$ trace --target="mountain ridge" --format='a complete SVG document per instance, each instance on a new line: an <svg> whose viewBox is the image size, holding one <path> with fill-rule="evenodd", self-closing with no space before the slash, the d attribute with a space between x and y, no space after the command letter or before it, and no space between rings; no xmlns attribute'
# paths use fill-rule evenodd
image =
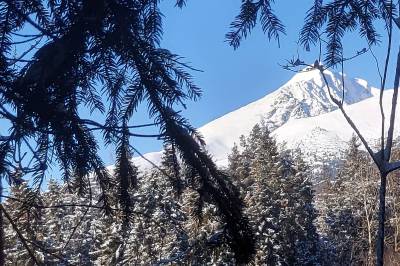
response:
<svg viewBox="0 0 400 266"><path fill-rule="evenodd" d="M224 115L206 124L198 129L206 141L207 149L219 166L227 166L227 156L234 144L238 142L241 135L247 135L255 124L264 120L279 143L285 142L287 147L293 149L299 149L309 157L309 162L318 167L322 160L335 160L341 156L341 152L345 149L345 144L351 136L352 130L347 124L337 108L330 100L327 88L318 69L294 75L291 79L276 90L257 100ZM350 110L352 116L356 116L358 120L366 118L352 113L362 112L364 116L368 110L375 110L375 105L379 107L376 99L379 95L379 90L369 85L367 81L357 78L351 78L341 73L326 71L325 73L333 95L339 99L342 95L342 81L345 85L344 98L345 108ZM155 163L160 163L161 152L154 152L145 154L146 158ZM371 127L366 121L362 121L362 129L367 131L368 139L375 137L375 133L369 132ZM134 162L142 168L146 168L151 165L141 158L135 158ZM330 127L329 119L332 119L339 128L343 128L344 132ZM390 93L386 90L384 98L386 102ZM355 108L351 106L362 106L365 101L367 106ZM374 115L372 125L379 118ZM317 155L318 159L316 160L310 155ZM302 139L303 134L306 138Z"/></svg>

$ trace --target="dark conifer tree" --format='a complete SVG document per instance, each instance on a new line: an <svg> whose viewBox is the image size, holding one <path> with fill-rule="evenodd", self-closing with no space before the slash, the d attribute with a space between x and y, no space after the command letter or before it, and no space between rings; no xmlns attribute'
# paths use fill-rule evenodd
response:
<svg viewBox="0 0 400 266"><path fill-rule="evenodd" d="M41 204L41 197L37 195L30 189L26 183L21 183L21 184L12 188L10 195L13 199L19 199L5 202L4 207L7 211L8 216L5 224L6 240L5 250L6 258L6 264L15 265L34 265L36 262L43 263L43 255L42 250L38 249L38 246L45 246L44 239L43 223L41 209L36 208L36 206ZM26 204L26 202L30 202L30 204ZM8 219L11 218L12 222Z"/></svg>
<svg viewBox="0 0 400 266"><path fill-rule="evenodd" d="M319 261L318 253L319 249L319 238L314 224L317 214L313 204L313 190L309 174L305 165L298 154L294 160L286 153L279 153L277 145L266 125L263 123L254 127L246 139L240 142L244 145L241 154L236 146L230 156L230 170L241 169L248 163L244 160L238 160L245 157L249 158L249 170L247 175L241 177L242 184L247 184L243 188L243 194L247 206L246 211L249 216L255 232L257 241L255 263L273 265L317 265Z"/></svg>
<svg viewBox="0 0 400 266"><path fill-rule="evenodd" d="M1 32L0 49L0 116L9 121L8 135L0 136L2 177L11 180L14 170L20 170L23 177L32 180L36 190L40 188L49 165L57 163L62 171L64 180L69 182L73 176L79 195L87 194L92 183L88 177L92 172L101 194L99 201L106 211L110 212L109 191L113 185L108 172L97 152L99 140L93 132L99 129L103 134L103 141L107 144L114 144L117 148L116 178L120 205L128 217L133 207L128 191L135 186L136 173L129 159L132 153L129 137L157 137L174 146L183 162L191 166L199 180L201 197L218 207L219 213L227 225L226 233L239 262L248 262L253 252L252 235L247 221L242 212L242 204L235 189L225 174L218 170L204 148L204 143L193 127L182 117L177 109L185 107L185 100L197 100L201 93L188 72L194 69L182 62L180 57L161 47L162 29L162 15L159 9L159 0L103 0L21 1L5 0L0 2L0 28ZM131 123L138 106L143 103L147 104L149 117L155 122L151 125L159 128L159 134L145 135L133 132L137 126ZM14 41L19 37L25 43L30 43L37 52L29 59L29 51L14 57L13 50L22 41ZM83 109L103 116L104 124L86 118L82 114ZM32 36L21 35L21 28L32 28ZM182 7L186 1L176 1L177 6ZM30 156L22 156L26 149Z"/></svg>
<svg viewBox="0 0 400 266"><path fill-rule="evenodd" d="M181 175L182 175L181 170L180 162L178 161L178 157L176 149L174 143L172 143L172 144L164 146L164 150L161 163L161 168L162 172L160 174L164 176L164 178L166 178L170 180L171 184L175 189L178 197L180 196L184 188L184 180L182 180Z"/></svg>
<svg viewBox="0 0 400 266"><path fill-rule="evenodd" d="M126 251L127 241L127 234L129 231L124 222L120 220L102 216L102 219L92 219L91 224L91 230L93 233L94 238L94 242L90 249L90 262L94 265L117 265L122 261Z"/></svg>
<svg viewBox="0 0 400 266"><path fill-rule="evenodd" d="M317 265L320 263L319 252L319 238L315 224L317 216L317 212L314 205L314 195L313 186L310 180L311 176L304 161L302 160L300 151L296 151L297 154L292 157L283 158L284 173L281 185L282 189L280 193L286 199L285 203L282 207L282 213L280 221L283 225L282 242L286 244L282 255L287 265Z"/></svg>
<svg viewBox="0 0 400 266"><path fill-rule="evenodd" d="M66 234L65 227L63 220L66 218L67 212L66 208L49 208L43 210L43 214L44 240L44 245L54 252L60 254L64 253L63 246L65 243L65 238ZM56 206L62 204L64 199L61 186L53 179L49 179L48 188L43 199L44 205L49 206ZM59 260L49 254L44 254L44 263L50 265L55 265Z"/></svg>

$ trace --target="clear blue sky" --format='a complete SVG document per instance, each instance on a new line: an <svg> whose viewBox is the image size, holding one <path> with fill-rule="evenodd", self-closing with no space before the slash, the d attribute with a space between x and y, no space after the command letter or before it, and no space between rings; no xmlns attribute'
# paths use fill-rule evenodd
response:
<svg viewBox="0 0 400 266"><path fill-rule="evenodd" d="M235 52L224 40L224 35L229 29L229 24L239 12L240 1L222 0L189 0L186 7L182 9L174 7L173 1L163 1L161 7L164 14L164 37L162 46L184 57L191 65L204 71L200 73L193 73L196 82L203 90L203 97L197 102L188 104L188 108L184 113L194 126L198 127L226 113L262 97L276 89L290 78L293 73L283 69L277 63L285 64L285 60L297 55L297 49L305 61L312 62L318 57L318 48L310 52L303 51L296 43L307 10L311 7L313 0L284 0L276 1L274 8L286 27L286 36L282 36L279 47L276 41L269 42L259 27L254 30L249 38ZM351 76L365 79L375 86L379 86L380 82L373 59L369 53L345 65L344 72ZM357 33L346 36L345 55L350 56L367 46L365 41L355 37ZM159 150L159 143L153 141L138 139L135 145L143 152ZM379 60L383 62L387 41L383 38L382 47L373 48ZM396 37L394 44L399 44L399 38ZM391 79L389 79L388 87L392 86Z"/></svg>

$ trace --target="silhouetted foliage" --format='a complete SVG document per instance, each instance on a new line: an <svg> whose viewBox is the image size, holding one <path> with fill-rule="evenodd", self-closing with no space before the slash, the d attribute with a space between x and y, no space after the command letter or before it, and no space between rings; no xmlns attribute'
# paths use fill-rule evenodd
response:
<svg viewBox="0 0 400 266"><path fill-rule="evenodd" d="M225 36L230 45L237 49L240 45L242 39L247 37L253 29L256 25L258 19L261 24L263 32L267 34L269 39L275 38L279 43L279 35L285 33L285 29L281 22L278 18L274 13L271 6L272 1L264 0L255 1L251 0L243 0L242 3L240 13L231 24L231 31Z"/></svg>
<svg viewBox="0 0 400 266"><path fill-rule="evenodd" d="M325 63L331 67L341 62L343 58L343 38L346 32L352 32L358 29L360 37L364 38L370 46L378 43L381 37L377 31L377 22L382 19L388 28L391 19L397 14L396 6L393 1L381 0L373 0L369 1L359 0L334 0L330 1L314 0L313 4L306 14L305 21L300 33L299 43L309 52L311 45L316 45L322 43L326 46ZM285 33L285 27L274 12L271 5L276 1L262 0L243 0L240 12L231 25L232 31L227 34L226 38L230 45L237 49L240 45L241 41L249 35L259 19L263 30L269 39L274 39L279 40L279 36Z"/></svg>
<svg viewBox="0 0 400 266"><path fill-rule="evenodd" d="M92 175L100 192L99 203L107 212L111 211L108 191L114 184L98 153L99 142L116 146L117 161L115 171L119 201L128 216L133 206L127 190L135 188L137 171L130 161L132 154L130 137L140 136L161 138L167 144L173 144L184 163L191 166L200 185L198 191L202 198L216 205L227 226L227 236L239 262L248 262L252 253L252 234L242 213L242 204L235 189L225 174L218 170L204 148L204 143L198 133L178 111L185 106L184 101L198 99L202 91L195 85L189 72L194 69L182 62L179 56L159 46L162 36L162 15L158 7L160 0L99 0L23 1L6 0L0 2L1 53L0 58L0 116L7 121L8 135L0 137L0 144L3 148L0 163L3 177L12 180L24 179L32 181L36 191L40 189L48 168L57 163L62 172L64 180L81 195L91 193L93 183ZM143 103L148 106L148 113L159 130L159 134L146 135L134 133L133 117ZM104 123L84 118L82 110L102 115ZM33 46L15 57L13 52L22 42ZM102 140L92 133L100 129L104 135ZM177 1L176 6L181 7L185 6L185 1ZM28 55L33 49L37 49L33 56ZM29 35L25 34L25 29L29 29Z"/></svg>

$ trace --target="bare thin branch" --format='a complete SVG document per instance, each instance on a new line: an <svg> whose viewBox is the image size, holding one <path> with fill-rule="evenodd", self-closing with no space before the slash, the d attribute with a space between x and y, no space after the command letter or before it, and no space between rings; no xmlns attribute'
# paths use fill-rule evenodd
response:
<svg viewBox="0 0 400 266"><path fill-rule="evenodd" d="M13 219L5 209L3 205L1 203L0 206L0 211L2 211L5 215L7 218L20 239L23 245L27 251L29 255L35 264L39 265L43 265L36 257L34 253L29 246L26 239L18 228Z"/></svg>
<svg viewBox="0 0 400 266"><path fill-rule="evenodd" d="M400 74L400 46L399 49L399 53L398 51L397 61L396 72L394 82L394 88L392 99L391 113L390 118L390 122L388 132L387 142L385 152L385 159L388 163L389 162L391 154L391 152L393 144L393 138L395 126L396 109L397 105L398 97L399 86Z"/></svg>
<svg viewBox="0 0 400 266"><path fill-rule="evenodd" d="M324 72L322 68L319 68L320 72L322 75L325 83L328 89L328 93L331 99L338 107L341 111L343 115L348 123L352 128L360 139L366 149L378 167L380 169L381 169L383 165L382 161L378 159L376 155L370 147L368 143L353 121L348 115L344 108L343 104L337 99L332 95L330 87Z"/></svg>
<svg viewBox="0 0 400 266"><path fill-rule="evenodd" d="M383 96L384 90L386 86L386 82L388 70L389 61L390 57L392 42L392 32L393 30L392 19L389 20L388 31L388 45L386 55L383 77L381 80L380 96L379 101L381 116L381 154L383 161L385 158L385 152L384 154L385 146L385 116L383 108ZM391 15L392 12L391 12L387 15Z"/></svg>

